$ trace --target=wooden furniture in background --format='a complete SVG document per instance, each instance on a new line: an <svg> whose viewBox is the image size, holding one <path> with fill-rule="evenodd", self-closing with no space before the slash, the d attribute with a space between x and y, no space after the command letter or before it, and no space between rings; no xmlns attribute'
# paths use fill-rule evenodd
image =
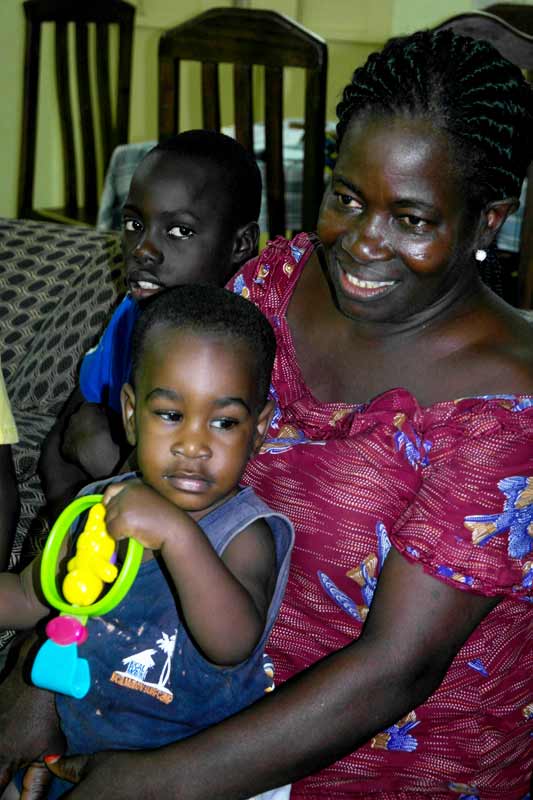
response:
<svg viewBox="0 0 533 800"><path fill-rule="evenodd" d="M483 10L504 20L516 29L533 37L533 8L529 5L514 3L495 3L484 8Z"/></svg>
<svg viewBox="0 0 533 800"><path fill-rule="evenodd" d="M236 139L253 153L253 65L264 65L264 110L268 220L268 230L270 238L286 232L284 187L282 126L283 120L283 71L285 67L297 67L306 70L305 99L302 230L314 230L324 189L324 148L327 48L325 41L283 15L276 12L238 8L214 8L162 34L159 45L159 139L163 140L179 131L180 64L181 60L202 62L202 78L203 128L220 130L219 63L233 63L233 81Z"/></svg>
<svg viewBox="0 0 533 800"><path fill-rule="evenodd" d="M95 225L102 180L98 182L97 151L101 154L102 174L116 145L128 140L132 42L135 7L122 0L92 0L86 3L69 0L27 0L23 4L26 20L23 112L19 184L18 215L22 217ZM35 161L37 132L41 38L43 23L54 23L55 67L58 104L61 129L64 183L64 204L61 208L37 209L34 205ZM116 81L112 81L110 65L109 34L111 25L117 25L119 30L118 74ZM71 69L68 28L70 22L75 24L75 71ZM90 77L93 69L96 76L97 102L93 102ZM71 85L77 85L75 95L79 105L74 114L71 98ZM89 23L95 26L94 47L90 47ZM78 182L76 150L84 177ZM112 85L116 83L116 99L112 100Z"/></svg>
<svg viewBox="0 0 533 800"><path fill-rule="evenodd" d="M533 36L515 28L504 19L491 13L483 12L469 12L452 17L435 27L436 30L451 29L460 34L488 41L498 49L502 55L519 67L530 81L533 74ZM522 220L518 268L516 306L526 309L533 309L533 164L530 164L528 172L528 186ZM499 14L504 9L521 8L521 20L530 19L529 30L533 27L533 8L525 6L508 6L504 4L498 4ZM518 22L518 16L513 18Z"/></svg>

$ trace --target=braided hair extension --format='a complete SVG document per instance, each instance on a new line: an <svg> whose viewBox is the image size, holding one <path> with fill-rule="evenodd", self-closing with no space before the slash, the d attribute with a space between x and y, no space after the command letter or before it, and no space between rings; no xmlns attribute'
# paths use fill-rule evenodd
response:
<svg viewBox="0 0 533 800"><path fill-rule="evenodd" d="M518 68L506 59L490 43L456 34L451 30L435 31L428 30L390 40L381 52L371 54L365 65L355 70L351 83L345 87L341 101L337 107L337 137L339 146L350 122L356 117L373 116L400 116L427 119L449 136L472 203L482 206L491 201L520 196L521 184L533 155L533 91Z"/></svg>

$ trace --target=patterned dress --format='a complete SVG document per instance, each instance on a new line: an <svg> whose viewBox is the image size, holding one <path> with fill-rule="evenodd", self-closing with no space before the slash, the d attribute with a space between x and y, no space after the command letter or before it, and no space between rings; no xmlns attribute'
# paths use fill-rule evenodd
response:
<svg viewBox="0 0 533 800"><path fill-rule="evenodd" d="M348 757L294 785L292 798L368 798L372 800L426 800L432 798L496 800L521 800L526 797L533 760L533 595L533 398L512 396L474 397L421 407L408 391L394 388L363 405L320 403L310 394L299 369L285 313L298 279L314 248L307 234L300 234L291 242L278 238L232 280L230 288L255 302L271 321L279 343L271 390L278 407L262 453L250 463L244 478L273 509L288 512L297 532L286 596L268 648L276 666L276 680L281 681L359 637L379 575L391 544L409 560L421 563L428 574L460 589L503 598L460 649L439 689L424 703ZM371 712L372 697L364 698Z"/></svg>

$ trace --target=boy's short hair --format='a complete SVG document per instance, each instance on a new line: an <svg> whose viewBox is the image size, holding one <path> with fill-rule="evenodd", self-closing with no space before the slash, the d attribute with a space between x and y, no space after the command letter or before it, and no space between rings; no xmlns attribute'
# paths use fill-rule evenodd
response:
<svg viewBox="0 0 533 800"><path fill-rule="evenodd" d="M257 367L257 410L261 409L267 400L276 349L276 340L272 327L261 311L250 301L223 288L204 284L178 286L158 293L147 301L134 327L132 338L132 378L133 382L142 359L144 347L149 332L155 327L180 329L201 335L226 338L248 344L254 356Z"/></svg>
<svg viewBox="0 0 533 800"><path fill-rule="evenodd" d="M231 137L217 131L197 129L184 132L164 140L148 153L163 152L209 161L221 174L222 183L226 190L230 201L228 208L231 224L235 229L250 222L258 220L261 206L262 188L261 174L255 159L241 144Z"/></svg>

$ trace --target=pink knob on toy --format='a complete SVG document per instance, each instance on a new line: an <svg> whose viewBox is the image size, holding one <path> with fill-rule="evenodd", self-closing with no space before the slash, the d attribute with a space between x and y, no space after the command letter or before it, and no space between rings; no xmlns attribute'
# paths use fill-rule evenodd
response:
<svg viewBox="0 0 533 800"><path fill-rule="evenodd" d="M86 641L88 634L87 628L76 617L65 615L61 615L49 621L46 626L46 633L49 638L57 644L63 645L74 644L81 644Z"/></svg>

